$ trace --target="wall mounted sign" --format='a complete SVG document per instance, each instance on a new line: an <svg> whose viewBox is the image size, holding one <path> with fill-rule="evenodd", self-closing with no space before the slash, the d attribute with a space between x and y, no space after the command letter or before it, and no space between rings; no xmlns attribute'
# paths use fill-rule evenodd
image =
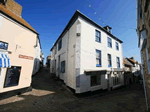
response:
<svg viewBox="0 0 150 112"><path fill-rule="evenodd" d="M24 55L21 55L20 53L19 58L20 58L26 59L33 60L33 57Z"/></svg>
<svg viewBox="0 0 150 112"><path fill-rule="evenodd" d="M19 82L20 75L21 71L21 67L16 66L12 66L12 67L7 69L6 77L5 80L4 87L6 87L17 86Z"/></svg>

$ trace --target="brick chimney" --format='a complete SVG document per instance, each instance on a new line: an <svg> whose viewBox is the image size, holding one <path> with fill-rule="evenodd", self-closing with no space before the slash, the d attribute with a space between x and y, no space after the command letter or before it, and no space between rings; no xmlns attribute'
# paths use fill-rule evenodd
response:
<svg viewBox="0 0 150 112"><path fill-rule="evenodd" d="M0 0L0 4L3 4L5 7L16 15L21 16L22 12L22 6L18 4L18 3L13 0Z"/></svg>

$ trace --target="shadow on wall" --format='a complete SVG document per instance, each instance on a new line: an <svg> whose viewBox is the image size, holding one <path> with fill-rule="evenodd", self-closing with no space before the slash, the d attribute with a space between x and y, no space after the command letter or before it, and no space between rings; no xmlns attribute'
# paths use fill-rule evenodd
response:
<svg viewBox="0 0 150 112"><path fill-rule="evenodd" d="M41 66L40 60L37 58L36 59L35 57L34 62L33 68L32 75L34 75L40 70Z"/></svg>

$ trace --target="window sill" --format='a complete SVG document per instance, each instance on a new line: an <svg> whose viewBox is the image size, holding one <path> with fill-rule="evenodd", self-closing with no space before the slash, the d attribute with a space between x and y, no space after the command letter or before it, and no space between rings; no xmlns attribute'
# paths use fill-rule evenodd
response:
<svg viewBox="0 0 150 112"><path fill-rule="evenodd" d="M110 65L108 65L108 67L113 67Z"/></svg>
<svg viewBox="0 0 150 112"><path fill-rule="evenodd" d="M112 47L108 47L110 46L107 47L112 49Z"/></svg>
<svg viewBox="0 0 150 112"><path fill-rule="evenodd" d="M100 43L102 42L95 41L95 42Z"/></svg>
<svg viewBox="0 0 150 112"><path fill-rule="evenodd" d="M91 88L95 88L101 86L101 84L97 85L91 86Z"/></svg>
<svg viewBox="0 0 150 112"><path fill-rule="evenodd" d="M101 65L97 64L96 67L103 67Z"/></svg>
<svg viewBox="0 0 150 112"><path fill-rule="evenodd" d="M0 48L0 52L7 52L11 54L12 52L7 50L1 49Z"/></svg>

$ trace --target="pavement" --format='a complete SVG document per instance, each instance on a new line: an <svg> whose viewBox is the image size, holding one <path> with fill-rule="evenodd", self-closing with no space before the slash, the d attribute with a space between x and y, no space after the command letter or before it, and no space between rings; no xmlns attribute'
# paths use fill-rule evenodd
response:
<svg viewBox="0 0 150 112"><path fill-rule="evenodd" d="M78 95L73 94L70 89L69 89L59 80L54 80L54 79L50 77L50 74L48 70L44 69L43 70L36 74L32 79L32 91L19 95L4 99L0 101L0 112L52 112L145 112L146 108L143 89L140 84L136 84L124 87L110 92L104 91L97 91L95 92Z"/></svg>

